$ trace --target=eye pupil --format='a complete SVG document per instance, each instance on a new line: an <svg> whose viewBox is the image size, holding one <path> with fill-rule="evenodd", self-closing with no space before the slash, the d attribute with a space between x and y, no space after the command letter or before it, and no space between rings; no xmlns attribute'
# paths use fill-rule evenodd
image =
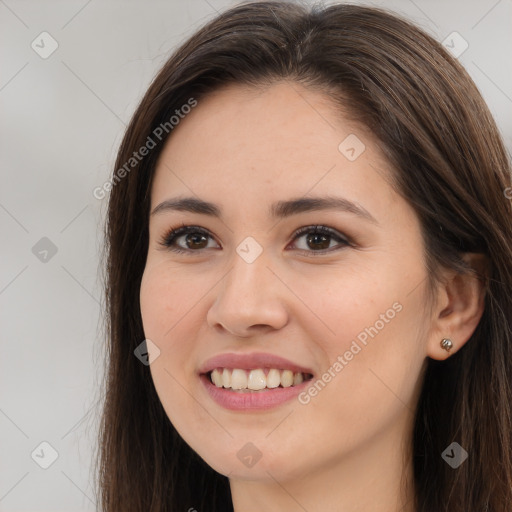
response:
<svg viewBox="0 0 512 512"><path fill-rule="evenodd" d="M307 237L308 243L312 243L313 245L320 244L323 246L319 247L315 247L317 248L324 249L329 247L329 240L328 242L329 235L317 234L312 234ZM319 239L323 239L323 243L319 240ZM325 244L326 239L327 243Z"/></svg>
<svg viewBox="0 0 512 512"><path fill-rule="evenodd" d="M207 239L205 235L195 233L197 234L189 234L186 236L187 246L189 245L188 242L193 239L192 244L193 244L191 248L196 247L197 249L197 244L201 245L201 242L205 242L206 240L206 246L207 244ZM204 248L204 243L203 245L198 248Z"/></svg>

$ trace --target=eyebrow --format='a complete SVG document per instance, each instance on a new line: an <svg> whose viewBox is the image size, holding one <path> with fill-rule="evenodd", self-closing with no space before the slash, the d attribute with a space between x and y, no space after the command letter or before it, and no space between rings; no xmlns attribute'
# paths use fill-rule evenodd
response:
<svg viewBox="0 0 512 512"><path fill-rule="evenodd" d="M272 218L278 218L283 219L300 213L325 210L336 210L351 213L374 224L379 224L377 220L362 206L342 197L326 196L324 197L304 197L296 198L284 201L279 201L271 205L269 213ZM156 206L150 214L153 215L168 211L184 211L221 218L222 214L221 208L216 204L193 197L179 197L165 200Z"/></svg>

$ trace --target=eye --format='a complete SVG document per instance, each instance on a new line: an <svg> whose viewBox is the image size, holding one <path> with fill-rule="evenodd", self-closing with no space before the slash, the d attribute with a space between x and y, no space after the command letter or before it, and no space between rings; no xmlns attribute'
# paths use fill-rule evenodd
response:
<svg viewBox="0 0 512 512"><path fill-rule="evenodd" d="M197 252L202 249L207 248L208 238L212 236L204 229L198 226L192 226L184 224L177 228L171 228L163 237L160 242L161 245L177 253L186 253ZM184 239L185 246L177 244L177 242L180 238Z"/></svg>
<svg viewBox="0 0 512 512"><path fill-rule="evenodd" d="M344 247L353 245L351 241L335 230L326 226L307 226L297 230L294 234L294 241L304 237L305 242L306 250L299 248L302 252L309 253L308 256L312 255L317 256L313 253L318 253L333 252L331 245L332 240L336 241ZM308 247L313 248L316 250L307 250Z"/></svg>
<svg viewBox="0 0 512 512"><path fill-rule="evenodd" d="M179 227L170 229L160 240L160 245L173 251L179 253L184 253L190 255L194 252L198 252L208 248L213 248L208 246L208 238L212 238L208 231L198 226L186 225L184 224ZM293 234L293 242L305 236L305 241L306 249L298 247L300 251L310 256L315 253L319 253L332 252L331 242L334 240L343 247L349 246L353 245L351 241L332 228L316 225L318 226L306 226L299 229ZM308 247L314 250L307 250ZM177 243L182 239L182 243Z"/></svg>

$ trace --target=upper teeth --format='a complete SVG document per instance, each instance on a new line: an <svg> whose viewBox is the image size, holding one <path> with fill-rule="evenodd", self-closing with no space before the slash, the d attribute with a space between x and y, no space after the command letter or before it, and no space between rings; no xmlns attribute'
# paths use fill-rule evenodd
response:
<svg viewBox="0 0 512 512"><path fill-rule="evenodd" d="M218 387L230 388L239 390L243 389L258 390L266 388L275 388L279 386L286 387L299 384L304 381L304 375L299 372L294 373L290 370L269 369L266 375L265 369L255 369L248 371L241 369L218 368L211 371L211 381Z"/></svg>

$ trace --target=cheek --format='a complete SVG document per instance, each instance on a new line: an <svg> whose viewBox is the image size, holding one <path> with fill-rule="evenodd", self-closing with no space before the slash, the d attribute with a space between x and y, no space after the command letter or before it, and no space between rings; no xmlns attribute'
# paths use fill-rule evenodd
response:
<svg viewBox="0 0 512 512"><path fill-rule="evenodd" d="M206 420L197 410L191 407L189 389L191 383L189 378L195 371L192 364L195 345L185 342L192 333L189 329L194 329L193 315L186 315L201 296L200 291L182 283L178 273L160 264L147 267L141 280L140 302L144 333L159 349L159 354L152 362L149 367L158 397L168 417L181 436L187 441L191 424L204 425Z"/></svg>
<svg viewBox="0 0 512 512"><path fill-rule="evenodd" d="M286 434L292 444L302 437L325 440L314 447L321 458L339 457L357 447L362 447L385 432L389 432L410 420L414 410L424 358L417 339L410 329L417 311L411 302L401 299L400 306L390 312L386 301L376 305L370 310L362 308L353 311L353 316L344 322L345 313L339 316L339 334L332 343L324 344L324 349L328 356L328 361L322 373L302 397L297 410L301 426L297 426ZM388 324L379 318L380 313L387 315ZM340 436L333 436L332 432L338 432Z"/></svg>
<svg viewBox="0 0 512 512"><path fill-rule="evenodd" d="M323 293L312 293L308 287L312 282L305 276L296 289L298 295L307 297L307 305L317 313L318 320L308 326L309 334L318 344L325 355L317 393L313 388L311 397L304 396L304 401L309 400L330 409L338 422L350 429L350 425L366 423L371 416L374 426L389 420L406 404L413 403L422 366L426 356L424 338L426 327L423 312L425 308L422 292L424 287L420 286L412 293L413 283L421 283L425 277L420 258L410 260L418 263L397 262L396 258L381 259L380 265L350 266L350 272L341 271L339 279L328 281L315 281L315 289Z"/></svg>
<svg viewBox="0 0 512 512"><path fill-rule="evenodd" d="M185 281L175 269L170 268L163 263L159 264L149 264L146 268L142 278L140 292L140 306L145 335L149 338L153 337L161 343L165 344L172 338L171 333L177 323L183 320L192 306L200 297L200 292L189 285Z"/></svg>
<svg viewBox="0 0 512 512"><path fill-rule="evenodd" d="M164 401L175 394L177 383L183 383L186 377L196 370L193 368L194 355L197 348L193 342L194 334L198 322L194 322L194 311L193 307L201 296L200 291L182 281L183 277L179 278L179 273L162 265L148 267L145 271L141 282L140 295L140 303L142 320L145 337L153 342L159 349L158 357L153 357L150 368L158 393L162 389L167 389L165 396L160 397Z"/></svg>
<svg viewBox="0 0 512 512"><path fill-rule="evenodd" d="M292 313L303 329L308 331L308 338L321 345L332 361L339 355L350 349L353 341L358 340L362 347L377 334L387 330L389 325L403 313L403 281L379 254L373 259L380 258L378 263L369 258L364 263L347 258L347 262L335 268L321 271L312 268L310 272L302 272L300 278L294 281L294 292L301 300L302 314L297 310ZM287 279L291 282L291 276Z"/></svg>

